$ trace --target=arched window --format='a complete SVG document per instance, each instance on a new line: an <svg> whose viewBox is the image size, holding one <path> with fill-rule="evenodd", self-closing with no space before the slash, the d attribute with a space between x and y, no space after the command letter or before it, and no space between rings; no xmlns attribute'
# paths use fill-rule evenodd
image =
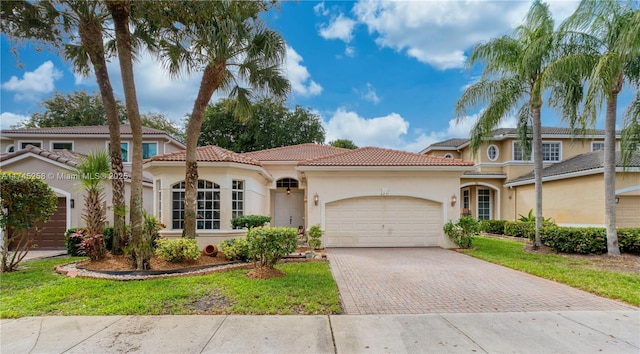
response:
<svg viewBox="0 0 640 354"><path fill-rule="evenodd" d="M444 159L445 158L453 159L453 155L450 153L448 153L444 155Z"/></svg>
<svg viewBox="0 0 640 354"><path fill-rule="evenodd" d="M296 179L288 178L283 178L276 181L276 187L279 188L298 188L298 182Z"/></svg>
<svg viewBox="0 0 640 354"><path fill-rule="evenodd" d="M203 230L220 229L220 187L218 184L204 180L198 180L197 189L197 199L196 210L197 216L196 225L197 229ZM185 187L185 182L183 181L172 186L172 229L184 229L184 209Z"/></svg>

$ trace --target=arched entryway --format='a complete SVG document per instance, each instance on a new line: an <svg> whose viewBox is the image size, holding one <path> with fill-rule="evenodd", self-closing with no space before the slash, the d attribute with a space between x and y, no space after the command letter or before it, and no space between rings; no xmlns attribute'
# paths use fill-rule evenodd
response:
<svg viewBox="0 0 640 354"><path fill-rule="evenodd" d="M300 189L299 181L293 178L282 178L276 181L276 188L274 192L274 212L272 225L279 226L297 228L300 226L305 226L304 219L304 190Z"/></svg>

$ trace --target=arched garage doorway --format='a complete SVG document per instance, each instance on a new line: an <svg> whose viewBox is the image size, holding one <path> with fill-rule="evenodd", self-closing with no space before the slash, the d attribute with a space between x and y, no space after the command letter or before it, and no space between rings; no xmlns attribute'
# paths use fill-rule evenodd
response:
<svg viewBox="0 0 640 354"><path fill-rule="evenodd" d="M419 198L399 196L366 196L339 200L325 204L325 246L330 247L404 247L427 246L439 246L442 240L443 212L441 203Z"/></svg>

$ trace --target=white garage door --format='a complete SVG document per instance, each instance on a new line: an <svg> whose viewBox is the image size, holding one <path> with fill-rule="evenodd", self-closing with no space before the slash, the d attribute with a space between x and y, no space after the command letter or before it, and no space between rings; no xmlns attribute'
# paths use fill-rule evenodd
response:
<svg viewBox="0 0 640 354"><path fill-rule="evenodd" d="M328 203L326 207L325 243L327 247L402 247L425 246L438 246L443 235L442 226L442 211L441 204L423 199L407 197L387 197L366 197L354 198Z"/></svg>
<svg viewBox="0 0 640 354"><path fill-rule="evenodd" d="M640 227L640 216L639 212L640 208L640 196L619 196L619 201L616 207L616 222L617 226L621 228L628 227Z"/></svg>

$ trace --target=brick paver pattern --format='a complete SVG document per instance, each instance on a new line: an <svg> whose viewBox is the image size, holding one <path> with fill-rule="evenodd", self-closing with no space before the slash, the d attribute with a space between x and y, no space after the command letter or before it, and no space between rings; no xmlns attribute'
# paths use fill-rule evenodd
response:
<svg viewBox="0 0 640 354"><path fill-rule="evenodd" d="M555 282L487 262L449 250L434 248L330 248L327 252L331 270L338 285L345 314L408 314L554 311L638 310L638 308L616 301L604 298Z"/></svg>

